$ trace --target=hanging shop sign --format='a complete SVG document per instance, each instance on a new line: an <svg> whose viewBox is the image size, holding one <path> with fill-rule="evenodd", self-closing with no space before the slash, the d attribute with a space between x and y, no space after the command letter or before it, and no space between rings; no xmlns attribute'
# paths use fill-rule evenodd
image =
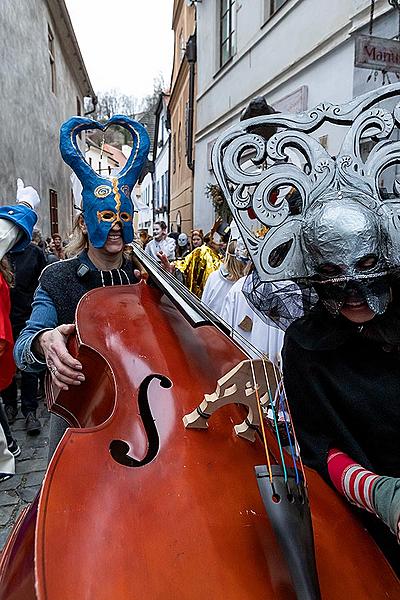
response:
<svg viewBox="0 0 400 600"><path fill-rule="evenodd" d="M355 39L355 66L363 68L381 70L391 72L400 72L400 42L395 40L364 35L358 35Z"/></svg>

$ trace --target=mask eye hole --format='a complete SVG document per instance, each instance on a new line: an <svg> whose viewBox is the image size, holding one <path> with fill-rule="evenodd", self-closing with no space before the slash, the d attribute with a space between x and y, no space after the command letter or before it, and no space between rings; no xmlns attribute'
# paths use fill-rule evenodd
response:
<svg viewBox="0 0 400 600"><path fill-rule="evenodd" d="M341 269L339 266L332 263L327 263L323 264L318 267L318 272L322 275L329 276L327 277L337 276L341 274Z"/></svg>
<svg viewBox="0 0 400 600"><path fill-rule="evenodd" d="M120 219L125 222L128 222L132 220L132 218L130 214L126 212L121 212L120 215Z"/></svg>
<svg viewBox="0 0 400 600"><path fill-rule="evenodd" d="M370 255L363 257L357 261L356 266L359 270L363 271L367 271L375 267L378 261L378 259L376 255Z"/></svg>
<svg viewBox="0 0 400 600"><path fill-rule="evenodd" d="M109 222L115 220L116 217L114 212L110 211L103 211L99 214L101 215L101 220L104 221Z"/></svg>
<svg viewBox="0 0 400 600"><path fill-rule="evenodd" d="M94 195L99 198L104 198L108 196L112 191L112 188L106 185L99 185L94 191Z"/></svg>

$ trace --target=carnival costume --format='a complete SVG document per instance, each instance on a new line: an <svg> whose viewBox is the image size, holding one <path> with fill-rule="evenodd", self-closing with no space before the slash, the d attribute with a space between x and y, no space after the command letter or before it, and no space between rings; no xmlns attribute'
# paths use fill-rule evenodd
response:
<svg viewBox="0 0 400 600"><path fill-rule="evenodd" d="M235 600L263 598L284 600L288 597L340 600L347 595L356 598L396 597L400 585L387 562L354 517L320 478L311 472L309 487L290 427L286 430L291 456L284 454L277 422L274 430L264 429L262 398L274 409L270 399L279 396L283 416L289 413L276 367L261 358L254 362L228 335L227 328L170 273L134 244L131 251L149 273L150 283L93 289L83 296L76 310L76 324L45 333L32 349L58 361L47 391L52 412L67 416L71 427L63 436L50 463L38 499L30 506L15 528L0 561L0 596L2 600L69 600L86 596L100 600L141 598L194 599L210 598ZM78 361L75 376L83 383L66 388L57 377L58 366L65 367L59 356ZM94 253L89 242L88 255L96 259L114 248L111 264L122 255L120 233L109 237L103 253ZM57 317L62 299L38 298L31 319L46 307ZM354 539L343 549L343 537L328 515L333 512ZM358 561L353 559L354 548L365 546ZM124 276L117 270L108 274L107 281ZM54 283L70 278L63 271ZM311 521L311 509L316 532L314 545ZM78 266L81 280L89 272ZM19 351L30 349L26 338ZM51 353L53 340L60 354ZM66 297L70 288L62 281ZM71 333L67 349L64 338ZM98 272L105 282L107 272Z"/></svg>
<svg viewBox="0 0 400 600"><path fill-rule="evenodd" d="M38 194L32 187L24 187L23 180L17 179L17 205L0 206L0 261L11 250L22 250L29 244L34 226L37 220L36 209L40 201ZM9 286L1 271L0 273L0 391L4 390L11 382L15 372L15 364L13 358L13 338L10 317L11 304ZM8 448L13 441L4 413L4 409L1 405L5 432L0 424L0 476L7 476L15 473L14 457ZM20 452L17 443L15 447Z"/></svg>
<svg viewBox="0 0 400 600"><path fill-rule="evenodd" d="M209 246L205 244L195 249L185 257L174 262L177 270L184 274L185 283L189 290L198 297L201 298L205 285L209 276L221 266L222 262L221 257Z"/></svg>
<svg viewBox="0 0 400 600"><path fill-rule="evenodd" d="M215 172L256 268L256 273L246 282L245 295L261 317L286 329L283 362L285 386L303 457L307 464L335 483L329 462L341 455L344 487L339 488L352 502L376 513L397 533L400 510L399 480L400 474L400 417L398 408L400 339L398 270L400 266L400 215L399 184L395 182L393 195L383 194L379 183L382 173L389 167L400 162L400 142L387 139L400 124L400 103L392 109L377 107L378 103L400 94L400 84L393 84L366 94L344 105L321 104L311 111L297 115L276 114L245 121L227 131L214 145L213 160ZM337 156L333 158L311 134L326 122L350 126ZM360 326L339 314L350 296L353 306L366 305L376 317ZM282 289L284 303L272 302L272 282L295 280ZM279 130L268 141L253 130L260 125L277 126ZM361 469L362 486L345 483L350 463L351 473ZM371 137L375 145L364 161L361 151L361 143ZM277 190L292 185L297 192L276 202ZM300 298L306 315L296 322L291 306L297 306ZM391 549L393 565L399 570L398 552ZM261 239L254 232L261 225L266 229ZM294 164L289 152L294 152L299 158Z"/></svg>
<svg viewBox="0 0 400 600"><path fill-rule="evenodd" d="M82 211L90 242L96 248L103 247L111 229L116 223L120 223L125 244L131 243L134 237L133 226L134 207L131 198L132 190L140 174L148 153L149 139L146 129L140 124L122 115L115 115L104 125L83 117L73 117L63 124L60 131L60 151L65 161L74 171L82 184ZM118 285L128 285L138 281L131 261L124 259L120 268L107 271L98 270L84 251L77 257L49 265L43 272L35 295L31 317L16 343L14 355L19 368L38 373L46 368L43 358L35 355L31 348L36 337L45 330L73 322L77 305L83 294L94 288ZM118 125L128 130L133 137L133 148L125 166L118 174L108 179L97 174L85 160L79 148L77 137L81 132L91 129L103 130L112 125ZM66 427L65 421L52 415L51 422L50 457Z"/></svg>

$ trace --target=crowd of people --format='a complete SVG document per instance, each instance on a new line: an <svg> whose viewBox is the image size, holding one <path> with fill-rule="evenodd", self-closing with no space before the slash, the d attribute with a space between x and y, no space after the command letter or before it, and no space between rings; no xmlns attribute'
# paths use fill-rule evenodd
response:
<svg viewBox="0 0 400 600"><path fill-rule="evenodd" d="M1 301L0 348L1 365L0 390L2 401L0 412L0 481L14 474L14 461L20 450L12 435L12 423L18 411L16 367L20 369L21 410L26 420L27 433L40 434L40 423L36 415L41 377L47 368L54 385L64 391L85 381L81 363L68 352L67 340L74 330L75 309L81 297L93 288L138 283L141 274L125 250L138 242L147 254L184 285L230 327L238 343L244 342L248 353L255 357L265 356L283 369L288 396L305 462L316 470L354 504L378 516L400 540L400 472L398 464L398 354L400 345L397 324L398 275L387 267L382 248L384 243L376 215L351 197L330 196L305 220L300 248L312 274L312 285L318 296L316 304L304 315L302 302L294 302L285 331L273 325L270 312L276 296L285 309L284 295L291 286L296 288L293 297L299 298L297 284L261 283L260 305L253 304L245 285L250 281L257 287L257 273L237 230L231 225L217 221L209 233L196 229L189 233L168 232L164 221L154 222L152 238L142 230L134 241L133 209L128 196L124 197L124 219L119 213L123 188L131 189L140 171L140 163L130 177L124 172L124 185L120 187L118 209L111 193L103 199L105 209L99 213L93 192L85 194L87 171L76 169L84 188L82 209L66 247L58 234L44 244L37 231L32 233L38 199L36 191L19 184L16 204L0 208L0 297ZM66 422L52 414L50 428L50 457L66 428ZM384 375L386 401L382 406L376 404L380 392L378 382ZM345 484L350 473L359 475L356 484ZM140 149L137 160L143 162L149 145ZM398 569L398 555L390 547L388 551ZM63 158L74 168L71 156L66 151L66 140ZM374 420L374 436L367 426ZM349 273L343 269L354 260ZM143 128L141 142L148 136ZM325 244L330 235L334 241Z"/></svg>
<svg viewBox="0 0 400 600"><path fill-rule="evenodd" d="M0 379L0 424L5 436L8 451L15 457L21 455L21 449L12 434L11 426L16 420L20 410L24 418L27 435L34 436L40 434L42 426L37 414L39 402L44 398L44 372L38 374L16 369L11 349L13 341L17 339L30 317L34 295L39 283L40 276L44 268L48 265L66 258L64 249L67 243L57 232L44 239L40 230L36 227L30 232L26 232L26 243L11 246L10 223L10 215L0 214L0 269L3 298L1 306L4 320L4 307L12 329L6 334L8 328L4 322L0 331L0 353L2 372ZM17 208L30 207L33 213L40 201L37 192L31 187L25 187L19 179L17 185ZM4 466L0 464L0 481L5 480L14 474L14 465L3 444ZM22 229L19 223L14 225L14 232L17 236L17 228ZM20 216L13 206L12 215Z"/></svg>
<svg viewBox="0 0 400 600"><path fill-rule="evenodd" d="M248 341L254 357L264 353L279 366L283 336L281 330L269 327L251 308L241 291L250 267L248 255L235 229L218 219L209 233L204 234L201 229L193 229L189 235L183 232L168 232L166 222L156 221L153 226L153 236L149 236L146 230L141 230L132 244L138 243L144 251L173 274L210 309L226 322L236 334L239 342L243 339ZM10 287L10 317L13 340L17 340L31 317L33 299L36 292L34 316L37 311L37 303L45 289L46 276L40 276L46 266L73 256L82 248L75 240L83 233L77 226L67 242L57 233L44 240L39 229L33 229L30 242L22 248L9 248L2 263L6 261ZM41 422L37 415L38 404L44 395L44 370L21 369L14 372L12 378L1 388L0 421L6 437L8 449L14 457L19 456L21 450L12 435L11 430L20 410L25 420L28 435L38 435L41 430ZM0 481L13 475L0 466ZM129 244L123 246L126 255ZM36 195L32 187L31 194Z"/></svg>
<svg viewBox="0 0 400 600"><path fill-rule="evenodd" d="M193 229L189 237L186 233L168 232L166 223L160 220L153 225L153 239L144 231L140 232L139 240L146 253L150 255L176 277L210 309L228 325L238 343L245 342L246 350L254 359L264 355L279 367L281 363L281 353L283 341L283 331L271 323L267 323L252 309L243 292L243 286L252 268L251 260L234 224L223 223L221 219L217 219L209 233L204 234L201 229ZM301 316L302 311L300 306L295 317Z"/></svg>

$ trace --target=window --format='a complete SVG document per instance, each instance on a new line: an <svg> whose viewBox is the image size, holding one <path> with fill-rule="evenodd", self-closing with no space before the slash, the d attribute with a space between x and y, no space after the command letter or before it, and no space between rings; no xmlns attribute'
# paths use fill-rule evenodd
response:
<svg viewBox="0 0 400 600"><path fill-rule="evenodd" d="M166 210L168 208L169 196L169 173L167 170L165 173L165 206Z"/></svg>
<svg viewBox="0 0 400 600"><path fill-rule="evenodd" d="M161 192L162 196L160 204L160 208L164 209L165 210L167 208L168 204L168 171L167 171L162 175L161 180Z"/></svg>
<svg viewBox="0 0 400 600"><path fill-rule="evenodd" d="M173 136L172 149L172 163L173 173L177 172L176 171L176 135L174 132Z"/></svg>
<svg viewBox="0 0 400 600"><path fill-rule="evenodd" d="M160 146L161 148L164 144L164 134L165 124L165 120L164 116L161 116L160 119Z"/></svg>
<svg viewBox="0 0 400 600"><path fill-rule="evenodd" d="M160 208L160 182L159 179L156 183L155 198L155 208L158 209Z"/></svg>
<svg viewBox="0 0 400 600"><path fill-rule="evenodd" d="M265 18L266 20L276 13L288 0L265 0Z"/></svg>
<svg viewBox="0 0 400 600"><path fill-rule="evenodd" d="M48 49L50 65L51 83L51 91L56 94L56 73L55 56L54 39L54 35L51 29L50 25L48 25Z"/></svg>
<svg viewBox="0 0 400 600"><path fill-rule="evenodd" d="M182 153L182 129L181 124L180 122L178 129L178 146L177 150L178 158L178 163L179 167L181 165Z"/></svg>
<svg viewBox="0 0 400 600"><path fill-rule="evenodd" d="M183 35L183 31L181 28L179 36L179 56L181 61L183 60L185 53L186 48L185 47L184 39Z"/></svg>
<svg viewBox="0 0 400 600"><path fill-rule="evenodd" d="M271 15L273 14L287 2L287 0L271 0Z"/></svg>
<svg viewBox="0 0 400 600"><path fill-rule="evenodd" d="M235 52L235 0L220 0L220 65L221 67L231 59Z"/></svg>
<svg viewBox="0 0 400 600"><path fill-rule="evenodd" d="M50 217L50 223L51 235L58 233L58 204L57 191L50 189L49 192Z"/></svg>
<svg viewBox="0 0 400 600"><path fill-rule="evenodd" d="M176 220L177 232L180 233L181 233L181 228L182 220L181 213L179 210L177 213Z"/></svg>

